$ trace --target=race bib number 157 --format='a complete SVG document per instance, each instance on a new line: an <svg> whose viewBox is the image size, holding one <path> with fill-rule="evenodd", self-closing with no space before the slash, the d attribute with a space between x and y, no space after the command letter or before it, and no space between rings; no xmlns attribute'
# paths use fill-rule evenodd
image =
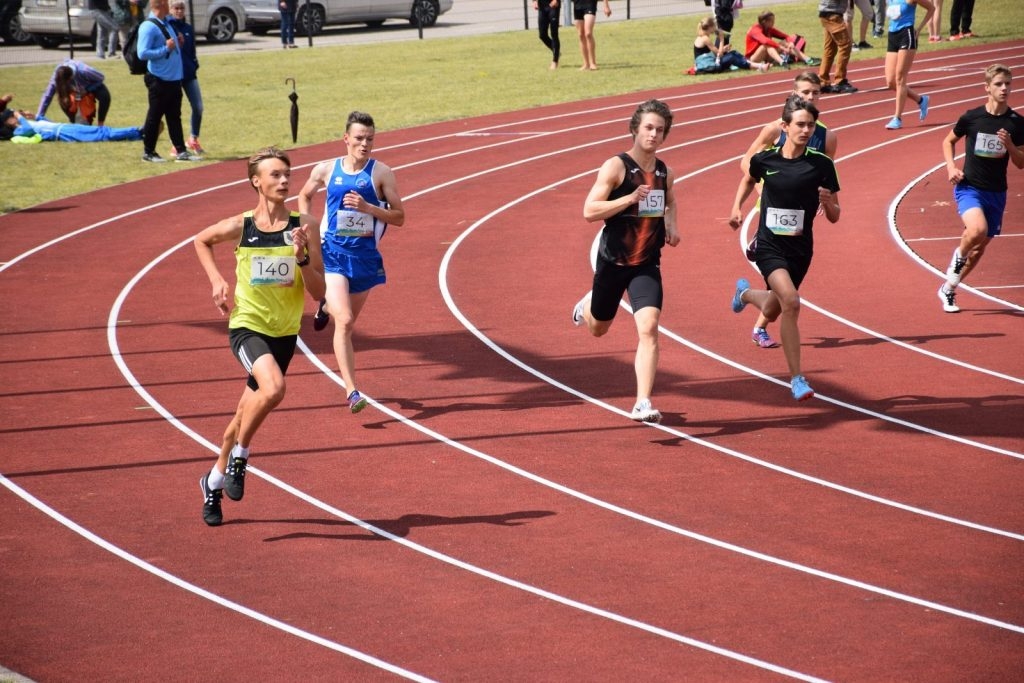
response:
<svg viewBox="0 0 1024 683"><path fill-rule="evenodd" d="M664 216L665 208L665 190L656 189L649 192L647 196L640 201L638 209L638 217L660 217Z"/></svg>

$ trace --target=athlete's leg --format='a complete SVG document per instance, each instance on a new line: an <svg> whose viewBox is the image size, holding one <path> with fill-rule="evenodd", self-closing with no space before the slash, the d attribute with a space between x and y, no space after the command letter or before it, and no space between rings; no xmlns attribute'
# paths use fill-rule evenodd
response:
<svg viewBox="0 0 1024 683"><path fill-rule="evenodd" d="M272 354L268 353L261 356L252 364L252 375L260 387L255 391L247 386L239 402L235 415L225 431L217 467L220 472L224 472L231 449L236 443L244 448L248 448L254 435L267 416L283 400L285 393L285 379L280 367Z"/></svg>
<svg viewBox="0 0 1024 683"><path fill-rule="evenodd" d="M965 225L959 249L959 254L966 261L961 271L960 276L961 281L979 262L991 238L988 235L988 224L983 210L979 207L969 209L963 213L962 218Z"/></svg>
<svg viewBox="0 0 1024 683"><path fill-rule="evenodd" d="M800 311L800 297L788 271L783 268L778 268L770 273L767 280L772 289L770 294L775 297L781 306L780 325L780 334L784 352L791 376L801 375L800 335L798 327L798 319Z"/></svg>
<svg viewBox="0 0 1024 683"><path fill-rule="evenodd" d="M660 318L660 310L653 306L647 306L635 312L634 317L638 334L638 344L635 359L635 370L637 382L637 401L650 397L653 389L659 356L659 337L658 326Z"/></svg>
<svg viewBox="0 0 1024 683"><path fill-rule="evenodd" d="M894 91L896 91L895 114L896 118L902 118L905 102L907 98L919 104L921 100L921 96L909 88L908 77L917 50L900 50L896 55ZM887 57L887 69L888 67L888 55Z"/></svg>
<svg viewBox="0 0 1024 683"><path fill-rule="evenodd" d="M355 323L369 295L369 290L353 294L349 293L349 281L345 276L335 273L325 274L327 309L334 318L335 324L333 339L333 346L342 379L348 393L356 390L354 351L352 339Z"/></svg>

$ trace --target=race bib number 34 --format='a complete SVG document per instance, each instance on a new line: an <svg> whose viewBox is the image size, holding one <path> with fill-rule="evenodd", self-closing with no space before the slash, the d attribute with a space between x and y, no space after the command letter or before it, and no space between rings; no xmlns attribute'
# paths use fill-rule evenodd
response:
<svg viewBox="0 0 1024 683"><path fill-rule="evenodd" d="M336 233L343 236L362 237L368 237L373 235L374 220L372 216L368 214L355 211L343 210L338 210L336 216Z"/></svg>
<svg viewBox="0 0 1024 683"><path fill-rule="evenodd" d="M250 262L250 286L269 286L290 287L295 283L295 256L277 256L253 255Z"/></svg>
<svg viewBox="0 0 1024 683"><path fill-rule="evenodd" d="M656 189L650 191L646 197L639 202L638 212L638 216L643 218L648 217L663 217L665 209L665 190Z"/></svg>
<svg viewBox="0 0 1024 683"><path fill-rule="evenodd" d="M781 209L770 207L766 207L766 226L772 233L782 236L797 236L802 234L804 223L804 210L800 209Z"/></svg>

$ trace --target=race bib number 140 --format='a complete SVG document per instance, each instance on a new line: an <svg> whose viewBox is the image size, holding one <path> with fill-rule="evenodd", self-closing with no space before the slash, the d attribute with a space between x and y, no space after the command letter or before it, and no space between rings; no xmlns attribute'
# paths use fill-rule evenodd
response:
<svg viewBox="0 0 1024 683"><path fill-rule="evenodd" d="M250 286L269 286L290 287L295 283L295 256L277 256L253 255L250 262Z"/></svg>

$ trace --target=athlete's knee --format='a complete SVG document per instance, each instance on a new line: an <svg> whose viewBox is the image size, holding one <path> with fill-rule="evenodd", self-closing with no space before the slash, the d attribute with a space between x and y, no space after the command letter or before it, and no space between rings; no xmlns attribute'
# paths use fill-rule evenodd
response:
<svg viewBox="0 0 1024 683"><path fill-rule="evenodd" d="M591 335L598 338L604 336L609 330L611 325L611 321L599 321L591 319L588 323L588 329Z"/></svg>
<svg viewBox="0 0 1024 683"><path fill-rule="evenodd" d="M799 314L801 306L801 299L799 294L795 289L792 293L788 293L784 295L776 295L780 305L782 313L792 315Z"/></svg>

